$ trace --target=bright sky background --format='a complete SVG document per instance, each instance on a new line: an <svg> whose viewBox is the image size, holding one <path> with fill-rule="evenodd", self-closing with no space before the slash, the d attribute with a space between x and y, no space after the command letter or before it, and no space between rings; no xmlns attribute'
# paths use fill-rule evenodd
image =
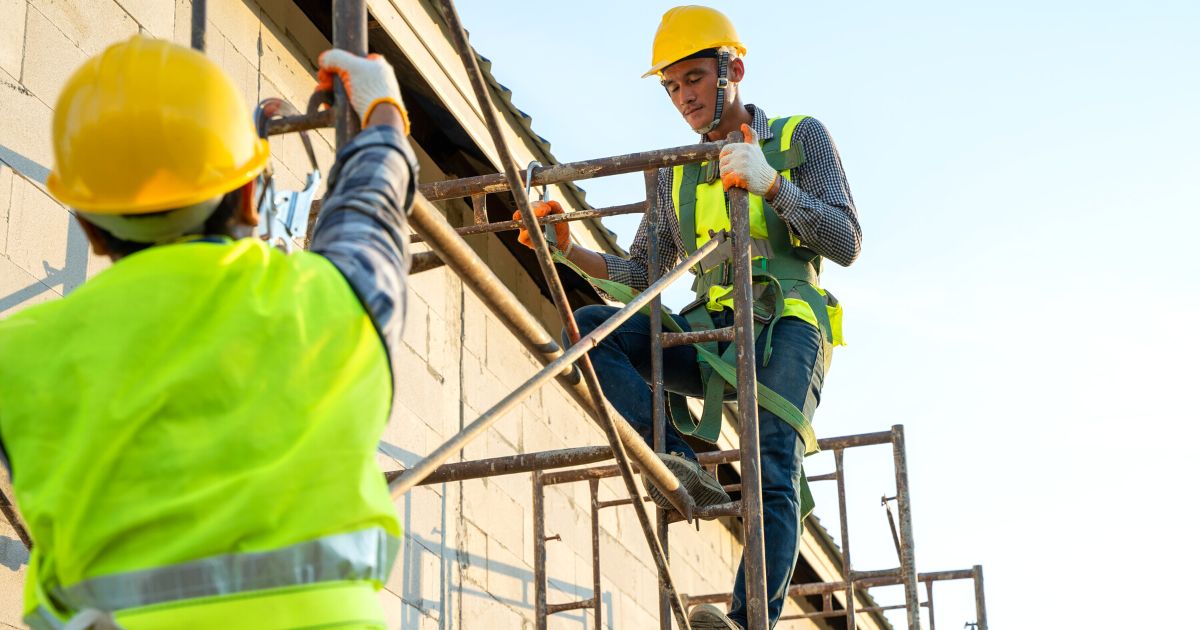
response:
<svg viewBox="0 0 1200 630"><path fill-rule="evenodd" d="M1200 560L1195 507L1200 414L1194 401L1200 352L1200 260L1195 245L1200 229L1200 2L764 2L712 3L732 17L749 49L743 97L774 115L805 113L822 119L838 144L864 228L864 254L852 268L828 270L823 282L845 304L848 346L838 351L815 426L825 437L906 426L919 570L926 571L984 566L990 623L994 628L1180 628L1197 591L1193 578ZM459 1L474 43L562 162L692 143L696 140L654 80L637 78L649 65L650 40L668 2ZM853 557L860 570L897 565L879 497L893 488L887 448L848 452ZM967 582L935 588L938 627L956 629L974 618L972 591ZM644 195L640 174L582 183L595 207L633 202ZM836 492L819 484L818 515L836 533ZM628 247L637 218L606 221ZM812 458L812 470L832 468L830 454ZM900 603L899 592L875 591L887 603ZM676 304L685 298L686 285L670 295Z"/></svg>

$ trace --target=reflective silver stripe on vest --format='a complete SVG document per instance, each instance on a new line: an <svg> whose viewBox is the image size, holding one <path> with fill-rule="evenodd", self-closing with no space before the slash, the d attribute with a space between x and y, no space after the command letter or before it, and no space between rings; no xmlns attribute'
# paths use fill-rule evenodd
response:
<svg viewBox="0 0 1200 630"><path fill-rule="evenodd" d="M115 611L173 601L332 581L351 580L373 580L386 583L401 542L380 527L333 535L266 552L224 554L181 564L92 578L65 588L53 588L53 597L73 612L88 608Z"/></svg>
<svg viewBox="0 0 1200 630"><path fill-rule="evenodd" d="M44 607L40 605L30 613L24 617L23 621L33 630L61 630L65 624L52 613Z"/></svg>

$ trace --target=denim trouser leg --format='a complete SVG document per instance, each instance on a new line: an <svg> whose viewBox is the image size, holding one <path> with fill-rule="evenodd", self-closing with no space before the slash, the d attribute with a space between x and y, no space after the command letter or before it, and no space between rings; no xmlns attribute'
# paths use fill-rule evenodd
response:
<svg viewBox="0 0 1200 630"><path fill-rule="evenodd" d="M776 416L760 407L759 412L766 577L769 625L773 626L780 616L798 555L801 530L799 481L805 447L795 430ZM758 380L791 402L810 416L819 401L825 366L821 333L814 327L795 318L785 318L776 325L772 342L773 350L770 363L762 367L763 339L757 344ZM746 628L744 566L738 566L730 618Z"/></svg>
<svg viewBox="0 0 1200 630"><path fill-rule="evenodd" d="M798 554L801 529L799 518L799 482L804 446L797 433L783 421L760 407L759 418L768 604L768 614L771 625L779 618ZM652 396L646 384L650 379L649 317L637 313L589 353L607 399L649 444L652 440ZM760 381L810 415L819 401L824 372L824 351L819 330L795 318L786 318L776 324L772 341L773 349L770 364L762 367L764 338L756 343L757 376ZM694 397L704 396L695 348L683 346L664 350L664 385L668 390ZM587 334L617 310L607 306L586 306L575 313L582 334ZM730 617L745 627L745 593L743 568L739 566ZM667 421L666 450L694 458L694 452ZM714 325L723 327L732 323L731 312L714 313ZM685 330L691 330L682 317L674 316Z"/></svg>
<svg viewBox="0 0 1200 630"><path fill-rule="evenodd" d="M624 323L588 353L605 394L612 405L638 432L648 444L653 444L652 394L647 384L651 380L649 316L638 313ZM695 350L690 345L663 350L664 386L669 390L691 396L701 396L703 392ZM575 316L582 335L586 335L618 310L613 306L588 305L576 311ZM694 459L694 450L680 437L668 419L665 446L666 452L677 452ZM674 317L685 330L689 330L687 323L679 316Z"/></svg>

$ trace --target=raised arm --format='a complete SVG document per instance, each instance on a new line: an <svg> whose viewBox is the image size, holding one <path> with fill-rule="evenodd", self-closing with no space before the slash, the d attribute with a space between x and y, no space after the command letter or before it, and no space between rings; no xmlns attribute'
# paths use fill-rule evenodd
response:
<svg viewBox="0 0 1200 630"><path fill-rule="evenodd" d="M417 167L415 158L406 136L408 123L392 68L380 58L364 59L335 50L322 55L322 83L329 81L331 72L341 75L356 111L366 112L363 131L339 152L329 177L329 187L311 241L310 250L329 259L346 278L367 311L389 351L399 342L405 317L406 285L410 257L406 223L415 193Z"/></svg>

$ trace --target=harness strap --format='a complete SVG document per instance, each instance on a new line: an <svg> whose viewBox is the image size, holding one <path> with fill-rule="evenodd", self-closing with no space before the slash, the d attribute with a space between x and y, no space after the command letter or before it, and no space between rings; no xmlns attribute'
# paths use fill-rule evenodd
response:
<svg viewBox="0 0 1200 630"><path fill-rule="evenodd" d="M736 387L737 378L734 364L717 353L717 342L694 343L703 374L706 369L711 370L710 375L716 375L706 380L706 392L710 386L715 389L714 379L722 381L722 394L715 404L709 403L707 393L705 410L699 423L695 423L687 413L686 398L678 395L669 395L668 399L676 402L670 406L672 419L680 433L693 436L713 444L719 437L721 413L725 384ZM784 397L759 382L756 389L760 406L780 418L794 429L804 441L807 456L819 451L815 434L809 421L802 411ZM628 303L640 292L622 283L589 275L559 252L554 252L555 261L570 268L600 291L623 303ZM669 332L684 332L668 310L663 308L663 325ZM707 322L697 319L696 324L684 314L690 326L707 326L696 330L710 330L713 326L711 318L706 309L693 309L704 312ZM646 306L641 312L648 315L650 306ZM756 321L756 335L759 329Z"/></svg>

